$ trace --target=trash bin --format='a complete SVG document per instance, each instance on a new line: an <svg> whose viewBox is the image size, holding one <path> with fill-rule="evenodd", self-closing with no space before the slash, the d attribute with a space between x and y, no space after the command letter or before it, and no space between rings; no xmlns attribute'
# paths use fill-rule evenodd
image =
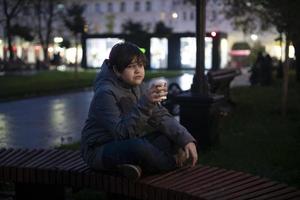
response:
<svg viewBox="0 0 300 200"><path fill-rule="evenodd" d="M189 91L186 91L177 96L176 97L176 101L180 106L180 110L179 115L180 119L180 123L188 129L190 133L194 136L197 142L198 149L206 149L219 142L219 137L218 128L220 116L220 112L219 108L225 96L221 95L212 94L208 96L197 94L193 94Z"/></svg>

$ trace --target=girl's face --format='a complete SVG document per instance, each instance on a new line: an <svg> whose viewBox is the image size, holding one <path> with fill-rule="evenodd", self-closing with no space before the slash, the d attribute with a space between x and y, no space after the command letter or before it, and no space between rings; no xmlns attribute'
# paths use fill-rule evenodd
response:
<svg viewBox="0 0 300 200"><path fill-rule="evenodd" d="M137 61L137 59L133 59L132 61L121 73L117 72L119 76L123 81L132 86L136 86L141 84L143 81L145 75L144 64L140 62Z"/></svg>

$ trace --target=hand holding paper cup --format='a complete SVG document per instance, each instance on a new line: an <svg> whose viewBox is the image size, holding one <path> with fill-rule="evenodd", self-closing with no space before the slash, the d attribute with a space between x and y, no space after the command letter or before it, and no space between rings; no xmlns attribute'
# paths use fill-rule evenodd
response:
<svg viewBox="0 0 300 200"><path fill-rule="evenodd" d="M161 78L157 79L152 79L149 84L150 88L153 87L154 87L154 92L158 99L159 97L160 101L162 101L166 99L167 99L167 81Z"/></svg>

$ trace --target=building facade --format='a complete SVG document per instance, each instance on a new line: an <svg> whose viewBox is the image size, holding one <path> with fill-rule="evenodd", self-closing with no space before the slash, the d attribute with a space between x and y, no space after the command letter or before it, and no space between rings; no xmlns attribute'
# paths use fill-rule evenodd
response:
<svg viewBox="0 0 300 200"><path fill-rule="evenodd" d="M89 1L81 1L85 6L85 16L88 21L88 27L89 33L122 33L122 25L129 20L143 24L144 28L150 32L153 32L156 23L161 21L167 26L172 28L174 32L195 32L195 6L185 0L131 0L91 0Z"/></svg>
<svg viewBox="0 0 300 200"><path fill-rule="evenodd" d="M155 27L158 22L163 22L165 26L172 28L172 33L195 33L196 21L195 5L186 0L69 0L64 4L57 4L58 9L64 10L70 5L74 3L84 5L85 9L84 16L87 22L87 34L124 34L122 25L129 21L141 23L144 29L151 34L154 32ZM252 33L257 36L256 41L251 38L251 34L245 34L240 31L234 30L230 22L222 15L220 7L212 1L207 1L206 12L206 32L222 32L227 33L227 46L229 51L235 42L244 41L253 44L257 41L261 41L262 44L266 46L266 50L273 56L280 57L281 50L278 43L277 44L273 41L278 36L276 32L262 33ZM49 48L50 53L62 52L68 62L74 63L75 48L62 49L54 42L54 37L73 39L69 31L63 26L62 19L58 19L54 24L53 43ZM32 43L25 42L16 38L15 42L16 46L16 51L19 57L26 58L28 62L35 62L37 56L42 60L40 47L37 40ZM0 58L4 58L5 44L2 34L0 37ZM32 14L28 9L23 12L24 18ZM82 52L80 51L79 59L81 59ZM31 55L24 56L27 52ZM33 23L29 19L28 23ZM0 33L3 34L3 29Z"/></svg>

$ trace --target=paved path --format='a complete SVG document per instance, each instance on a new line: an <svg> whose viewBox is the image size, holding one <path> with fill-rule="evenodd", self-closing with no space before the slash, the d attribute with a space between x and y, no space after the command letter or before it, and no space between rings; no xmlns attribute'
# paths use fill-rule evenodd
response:
<svg viewBox="0 0 300 200"><path fill-rule="evenodd" d="M44 147L45 148L57 146L64 143L71 143L80 139L80 133L87 115L89 104L93 95L92 91L81 91L83 92L69 93L61 95L40 97L3 103L0 103L0 147L11 147L34 148ZM194 76L191 74L186 74L176 79L170 79L168 83L177 82L183 90L189 90ZM243 73L232 82L232 86L243 85L249 85L248 81L248 74Z"/></svg>

